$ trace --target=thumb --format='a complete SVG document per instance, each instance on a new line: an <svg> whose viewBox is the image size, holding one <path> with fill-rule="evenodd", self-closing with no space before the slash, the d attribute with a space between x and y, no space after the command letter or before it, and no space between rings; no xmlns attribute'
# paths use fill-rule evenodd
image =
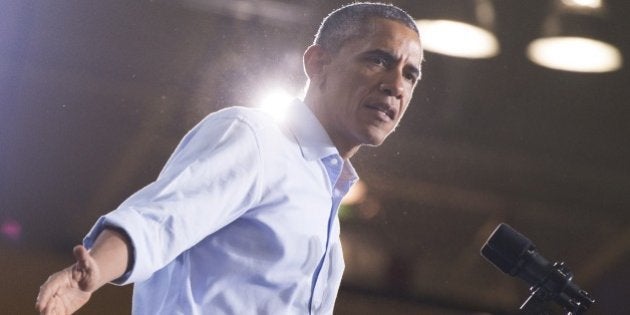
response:
<svg viewBox="0 0 630 315"><path fill-rule="evenodd" d="M82 245L78 245L73 248L73 254L79 268L84 269L89 268L89 266L91 258L89 253L87 249Z"/></svg>
<svg viewBox="0 0 630 315"><path fill-rule="evenodd" d="M78 245L73 248L73 254L76 262L72 269L72 277L78 284L81 289L90 292L96 289L99 273L96 263L87 249L82 245Z"/></svg>

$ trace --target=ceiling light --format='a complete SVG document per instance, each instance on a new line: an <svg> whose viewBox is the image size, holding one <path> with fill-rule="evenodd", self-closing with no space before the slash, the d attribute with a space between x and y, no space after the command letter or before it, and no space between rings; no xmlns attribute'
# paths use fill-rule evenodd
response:
<svg viewBox="0 0 630 315"><path fill-rule="evenodd" d="M545 19L541 37L532 41L527 48L527 57L536 64L553 69L568 71L598 73L616 71L622 67L623 59L619 50L611 43L611 39L606 37L610 33L608 22L605 18L605 9L603 1L571 0L557 0L553 12Z"/></svg>
<svg viewBox="0 0 630 315"><path fill-rule="evenodd" d="M482 58L490 58L498 55L500 50L499 43L493 32L494 26L494 8L490 0L474 0L470 1L452 0L442 0L438 3L430 4L425 7L417 23L420 30L423 48L428 51L455 57L475 59Z"/></svg>
<svg viewBox="0 0 630 315"><path fill-rule="evenodd" d="M621 54L618 49L607 43L592 39L580 37L548 37L537 39L530 43L527 49L527 56L534 62L542 66L554 69L561 70L579 72L589 72L596 73L614 71L622 67L622 59Z"/></svg>
<svg viewBox="0 0 630 315"><path fill-rule="evenodd" d="M456 57L477 59L480 58L488 58L496 56L499 51L499 45L497 40L492 33L480 27L474 25L461 22L446 20L419 20L417 23L422 32L422 38L423 48L428 51Z"/></svg>
<svg viewBox="0 0 630 315"><path fill-rule="evenodd" d="M602 0L562 0L562 3L568 6L580 7L597 8L601 8L603 4L602 5Z"/></svg>

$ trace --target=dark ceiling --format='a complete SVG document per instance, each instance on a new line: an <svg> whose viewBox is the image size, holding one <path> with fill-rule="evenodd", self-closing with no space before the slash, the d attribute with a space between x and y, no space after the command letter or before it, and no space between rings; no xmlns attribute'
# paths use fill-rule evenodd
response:
<svg viewBox="0 0 630 315"><path fill-rule="evenodd" d="M630 74L627 66L615 73L581 74L544 69L529 62L524 55L526 44L536 36L552 1L495 0L496 30L502 49L500 56L486 60L463 60L427 52L421 82L402 125L384 146L362 150L353 160L370 192L364 202L347 209L342 224L347 269L337 308L337 314L512 314L528 294L526 284L502 274L479 256L479 249L498 222L506 222L530 238L548 260L564 260L575 274L574 281L599 300L587 314L626 314L630 308L630 168L629 124ZM230 105L250 105L265 91L280 86L296 94L305 82L300 59L323 15L342 4L338 1L230 1L226 0L148 1L67 1L0 0L0 268L0 308L10 314L31 313L38 286L49 273L71 262L71 251L99 215L116 207L127 196L154 179L182 135L206 114ZM620 47L627 65L630 58L630 1L608 0L609 39ZM82 314L129 314L130 289L107 287ZM415 17L423 18L424 8L451 10L452 1L394 1Z"/></svg>

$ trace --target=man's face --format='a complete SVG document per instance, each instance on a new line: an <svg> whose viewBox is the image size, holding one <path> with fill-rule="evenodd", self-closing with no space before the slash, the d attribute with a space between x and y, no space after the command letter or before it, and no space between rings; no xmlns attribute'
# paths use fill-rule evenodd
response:
<svg viewBox="0 0 630 315"><path fill-rule="evenodd" d="M380 145L395 128L406 110L417 82L420 77L420 66L423 54L418 35L411 29L399 22L378 18L372 20L373 31L365 37L350 41L344 44L338 53L332 56L329 64L324 67L323 75L318 83L323 102L325 116L322 123L337 147L352 148L361 145Z"/></svg>

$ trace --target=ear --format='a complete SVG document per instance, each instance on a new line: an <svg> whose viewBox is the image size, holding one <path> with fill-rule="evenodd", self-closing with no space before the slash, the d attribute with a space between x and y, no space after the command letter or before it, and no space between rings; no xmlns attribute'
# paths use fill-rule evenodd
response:
<svg viewBox="0 0 630 315"><path fill-rule="evenodd" d="M319 77L324 73L326 65L330 64L331 60L330 54L323 48L319 45L312 45L308 47L303 56L303 60L304 68L306 74L308 78L312 81Z"/></svg>

